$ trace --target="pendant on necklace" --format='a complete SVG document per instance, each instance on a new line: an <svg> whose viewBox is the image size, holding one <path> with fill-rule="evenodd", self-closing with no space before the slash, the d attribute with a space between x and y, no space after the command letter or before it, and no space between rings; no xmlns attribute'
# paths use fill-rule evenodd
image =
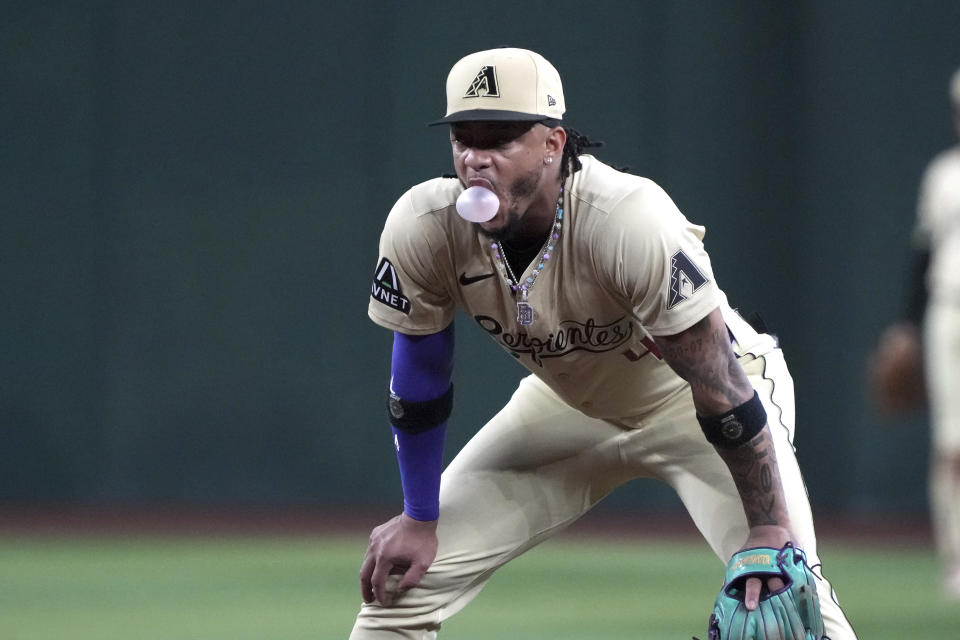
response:
<svg viewBox="0 0 960 640"><path fill-rule="evenodd" d="M534 319L534 313L533 308L528 302L521 300L517 300L517 312L518 310L517 320L520 325L528 326L532 324Z"/></svg>
<svg viewBox="0 0 960 640"><path fill-rule="evenodd" d="M528 301L528 295L529 287L525 284L519 288L520 297L517 300L517 320L520 325L524 326L528 326L532 324L534 320L534 311L532 306Z"/></svg>

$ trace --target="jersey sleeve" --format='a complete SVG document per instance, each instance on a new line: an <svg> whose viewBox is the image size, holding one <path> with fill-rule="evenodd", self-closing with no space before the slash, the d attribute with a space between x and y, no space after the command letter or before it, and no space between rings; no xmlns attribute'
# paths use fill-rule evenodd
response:
<svg viewBox="0 0 960 640"><path fill-rule="evenodd" d="M438 257L442 252L442 229L435 223L434 212L418 213L415 209L410 191L397 201L387 218L380 238L378 258L371 285L368 315L378 325L404 334L419 335L439 332L452 322L455 310L455 304L446 283L450 277L444 271Z"/></svg>
<svg viewBox="0 0 960 640"><path fill-rule="evenodd" d="M610 215L609 246L596 254L605 256L607 264L602 266L611 279L611 286L616 287L632 307L632 311L651 335L672 335L686 330L723 303L724 297L715 280L710 260L703 244L705 229L688 221L663 189L651 181L643 180L640 186L619 202Z"/></svg>

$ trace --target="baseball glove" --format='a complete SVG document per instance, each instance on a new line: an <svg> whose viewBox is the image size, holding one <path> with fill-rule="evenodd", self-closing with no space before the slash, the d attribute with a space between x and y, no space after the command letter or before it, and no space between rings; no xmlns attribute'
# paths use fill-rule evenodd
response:
<svg viewBox="0 0 960 640"><path fill-rule="evenodd" d="M762 547L740 551L732 557L727 569L724 586L717 598L709 622L707 640L820 640L825 636L814 576L807 563L804 552L789 543L780 549ZM744 601L746 579L756 576L764 581L758 608L752 611L747 611ZM785 586L778 591L770 592L765 585L770 577L779 577Z"/></svg>
<svg viewBox="0 0 960 640"><path fill-rule="evenodd" d="M876 406L882 414L893 416L903 414L923 406L926 394L924 380L922 343L919 330L916 325L904 322L889 326L881 336L867 363L868 383L873 395Z"/></svg>

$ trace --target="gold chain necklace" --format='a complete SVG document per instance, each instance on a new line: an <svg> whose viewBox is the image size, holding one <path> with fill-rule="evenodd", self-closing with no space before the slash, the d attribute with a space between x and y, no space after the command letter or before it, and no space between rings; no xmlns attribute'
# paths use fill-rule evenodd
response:
<svg viewBox="0 0 960 640"><path fill-rule="evenodd" d="M494 242L490 244L499 271L509 286L516 300L517 308L517 320L520 325L530 326L534 320L534 310L527 298L538 277L550 260L562 229L563 211L563 188L561 188L556 207L555 219L535 266L530 275L521 283L514 273L505 256L502 243ZM519 291L520 297L516 298Z"/></svg>

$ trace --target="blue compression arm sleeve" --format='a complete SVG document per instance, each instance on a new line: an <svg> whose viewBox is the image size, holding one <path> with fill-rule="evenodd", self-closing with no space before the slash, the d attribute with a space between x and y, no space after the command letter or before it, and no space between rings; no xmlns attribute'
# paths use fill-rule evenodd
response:
<svg viewBox="0 0 960 640"><path fill-rule="evenodd" d="M441 397L449 390L452 374L454 337L452 324L440 332L424 336L411 336L399 333L394 333L390 391L407 401L426 401ZM423 522L439 518L439 491L446 427L445 421L432 428L418 433L411 433L392 426L404 497L404 511L410 517Z"/></svg>

